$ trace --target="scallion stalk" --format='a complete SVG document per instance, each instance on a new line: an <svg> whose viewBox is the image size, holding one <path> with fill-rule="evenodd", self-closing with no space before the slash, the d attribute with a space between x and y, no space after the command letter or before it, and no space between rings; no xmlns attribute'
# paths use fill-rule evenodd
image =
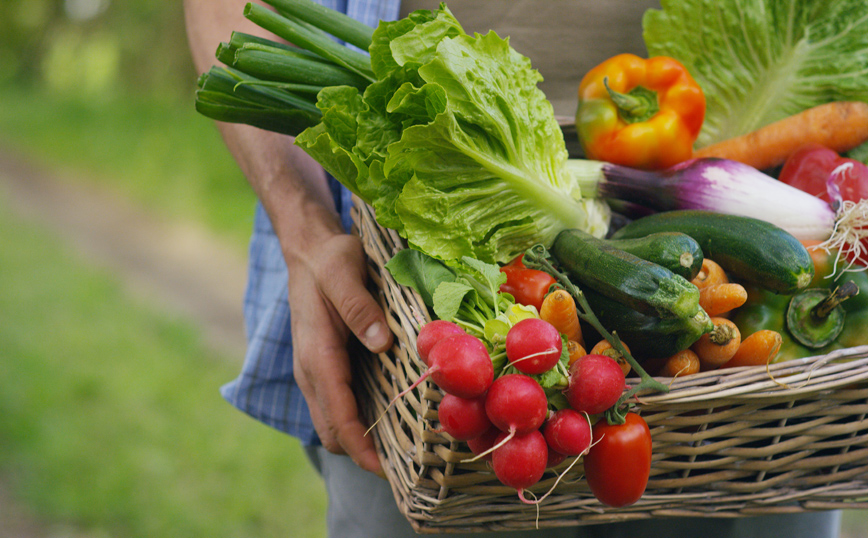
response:
<svg viewBox="0 0 868 538"><path fill-rule="evenodd" d="M298 46L315 53L336 64L356 73L371 82L375 80L368 55L350 49L338 43L321 32L316 32L300 22L292 20L257 4L249 3L244 10L244 14L250 21L284 39Z"/></svg>
<svg viewBox="0 0 868 538"><path fill-rule="evenodd" d="M346 85L362 89L370 85L368 80L345 68L320 60L308 58L295 52L257 44L247 44L235 50L231 66L254 77L269 81L299 83L322 87Z"/></svg>
<svg viewBox="0 0 868 538"><path fill-rule="evenodd" d="M363 50L368 50L372 41L373 28L366 25L344 14L325 7L310 0L263 0L268 4L274 7L280 12L306 22L332 35L340 40L353 45Z"/></svg>
<svg viewBox="0 0 868 538"><path fill-rule="evenodd" d="M216 121L248 124L267 130L295 136L307 128L319 123L321 114L314 104L313 98L306 99L283 89L271 87L258 80L230 68L214 67L199 78L199 89L196 93L196 111Z"/></svg>

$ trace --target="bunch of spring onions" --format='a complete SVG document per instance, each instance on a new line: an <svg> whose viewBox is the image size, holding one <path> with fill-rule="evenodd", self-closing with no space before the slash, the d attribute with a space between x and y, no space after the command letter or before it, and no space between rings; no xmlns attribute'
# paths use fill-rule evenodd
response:
<svg viewBox="0 0 868 538"><path fill-rule="evenodd" d="M375 80L368 55L337 43L334 38L367 51L371 44L373 29L343 14L326 8L309 0L268 0L276 12L257 4L247 4L243 12L247 19L294 45L234 31L229 40L219 45L215 56L225 66L215 66L199 77L195 104L198 112L217 121L249 124L266 130L295 136L320 122L322 113L316 106L318 92L327 87L345 85L363 89Z"/></svg>

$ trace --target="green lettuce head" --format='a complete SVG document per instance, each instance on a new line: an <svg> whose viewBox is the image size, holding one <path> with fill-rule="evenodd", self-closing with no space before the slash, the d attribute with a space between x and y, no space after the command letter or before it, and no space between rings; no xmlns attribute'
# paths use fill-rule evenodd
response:
<svg viewBox="0 0 868 538"><path fill-rule="evenodd" d="M466 256L489 262L507 262L538 242L549 246L559 231L575 227L601 237L608 228L609 210L603 201L583 198L566 165L568 157L563 136L550 104L538 87L541 77L528 61L494 33L468 36L444 4L437 11L418 11L399 21L379 24L370 50L372 67L378 79L361 94L353 87L333 87L322 90L317 105L323 113L322 123L301 133L295 140L345 186L375 208L379 224L397 230L412 247L442 260L456 260Z"/></svg>

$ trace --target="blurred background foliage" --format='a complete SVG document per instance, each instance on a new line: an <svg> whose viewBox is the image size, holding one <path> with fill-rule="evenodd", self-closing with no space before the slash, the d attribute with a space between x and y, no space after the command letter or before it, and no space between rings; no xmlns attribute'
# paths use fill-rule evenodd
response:
<svg viewBox="0 0 868 538"><path fill-rule="evenodd" d="M4 0L3 15L0 19L0 83L15 82L29 87L42 86L52 91L91 97L115 95L119 93L142 94L173 100L188 98L195 85L192 65L187 51L182 2L151 2L139 0Z"/></svg>
<svg viewBox="0 0 868 538"><path fill-rule="evenodd" d="M325 496L317 476L296 440L244 416L220 398L219 387L238 375L242 356L208 346L201 327L155 298L132 291L123 276L108 269L68 236L27 211L18 212L6 183L6 173L20 173L19 160L67 186L82 184L82 192L107 191L143 208L158 219L212 232L243 258L254 208L254 195L223 144L212 121L195 113L193 98L197 78L187 49L182 1L118 0L0 0L0 231L0 418L0 537L41 538L64 536L79 538L242 537L324 536ZM24 519L23 530L13 523Z"/></svg>

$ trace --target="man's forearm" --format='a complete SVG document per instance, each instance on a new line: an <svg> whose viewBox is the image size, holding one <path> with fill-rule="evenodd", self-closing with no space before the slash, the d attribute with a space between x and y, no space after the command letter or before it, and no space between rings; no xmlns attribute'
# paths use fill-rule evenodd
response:
<svg viewBox="0 0 868 538"><path fill-rule="evenodd" d="M268 213L279 237L286 237L303 221L308 229L305 239L315 244L321 234L332 234L341 232L340 224L334 213L333 203L322 168L294 144L290 137L244 125L217 123L228 148ZM243 17L243 9L248 0L185 0L185 11L189 44L195 67L200 72L206 71L216 63L215 52L219 43L227 40L233 30L275 38Z"/></svg>

